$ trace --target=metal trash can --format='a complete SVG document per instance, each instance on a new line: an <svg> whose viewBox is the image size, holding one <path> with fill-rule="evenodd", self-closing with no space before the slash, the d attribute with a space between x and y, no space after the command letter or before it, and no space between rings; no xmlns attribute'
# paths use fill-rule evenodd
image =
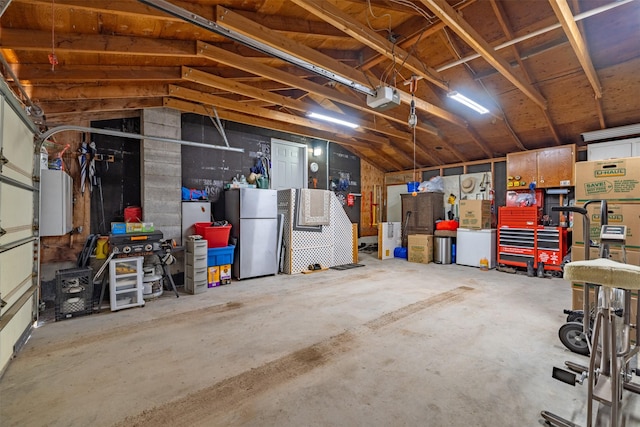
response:
<svg viewBox="0 0 640 427"><path fill-rule="evenodd" d="M434 253L434 262L441 264L452 264L452 237L435 236Z"/></svg>

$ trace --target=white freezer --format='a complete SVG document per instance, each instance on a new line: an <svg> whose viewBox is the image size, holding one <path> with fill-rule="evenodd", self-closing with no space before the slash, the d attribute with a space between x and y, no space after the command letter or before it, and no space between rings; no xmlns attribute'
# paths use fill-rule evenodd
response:
<svg viewBox="0 0 640 427"><path fill-rule="evenodd" d="M496 229L486 229L480 230L459 228L457 231L456 250L456 264L471 266L476 267L480 267L480 260L485 257L489 262L489 268L495 268L496 264Z"/></svg>

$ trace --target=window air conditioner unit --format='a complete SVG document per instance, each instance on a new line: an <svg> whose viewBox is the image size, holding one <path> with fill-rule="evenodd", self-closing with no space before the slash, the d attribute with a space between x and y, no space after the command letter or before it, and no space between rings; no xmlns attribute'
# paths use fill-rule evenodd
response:
<svg viewBox="0 0 640 427"><path fill-rule="evenodd" d="M386 110L394 107L400 105L400 97L397 89L387 86L380 86L376 88L376 95L367 95L367 105L371 108L380 111Z"/></svg>

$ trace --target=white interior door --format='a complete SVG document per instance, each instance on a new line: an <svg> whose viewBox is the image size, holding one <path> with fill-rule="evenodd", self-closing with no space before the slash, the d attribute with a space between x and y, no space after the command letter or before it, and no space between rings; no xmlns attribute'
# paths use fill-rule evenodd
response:
<svg viewBox="0 0 640 427"><path fill-rule="evenodd" d="M271 140L271 177L270 188L278 190L293 188L307 188L307 145L275 139Z"/></svg>
<svg viewBox="0 0 640 427"><path fill-rule="evenodd" d="M387 186L387 222L402 222L402 208L401 193L407 193L407 184L402 184L400 185L391 185Z"/></svg>

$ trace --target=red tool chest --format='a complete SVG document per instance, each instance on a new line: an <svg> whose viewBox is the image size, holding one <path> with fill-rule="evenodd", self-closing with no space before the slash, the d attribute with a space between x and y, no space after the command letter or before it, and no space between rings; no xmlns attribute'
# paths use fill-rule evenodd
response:
<svg viewBox="0 0 640 427"><path fill-rule="evenodd" d="M568 250L567 245L567 229L562 227L549 227L537 225L537 207L499 207L498 243L498 264L526 267L529 260L533 260L534 268L536 268L539 262L544 263L544 270L560 270L561 263Z"/></svg>

